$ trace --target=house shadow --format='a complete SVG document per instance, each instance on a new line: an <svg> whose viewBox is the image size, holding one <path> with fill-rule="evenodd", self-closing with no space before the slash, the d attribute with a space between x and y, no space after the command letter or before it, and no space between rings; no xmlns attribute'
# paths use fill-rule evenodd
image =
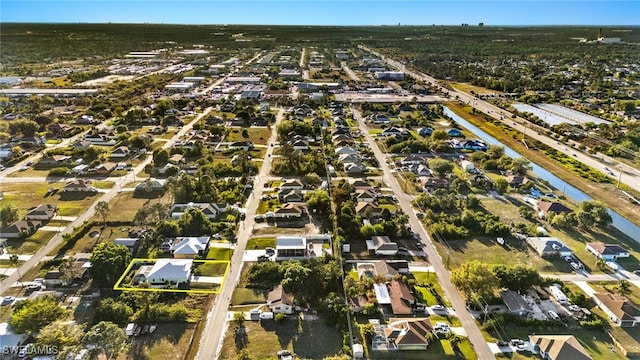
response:
<svg viewBox="0 0 640 360"><path fill-rule="evenodd" d="M74 201L83 200L87 198L96 196L98 192L82 191L80 192L59 192L59 201Z"/></svg>

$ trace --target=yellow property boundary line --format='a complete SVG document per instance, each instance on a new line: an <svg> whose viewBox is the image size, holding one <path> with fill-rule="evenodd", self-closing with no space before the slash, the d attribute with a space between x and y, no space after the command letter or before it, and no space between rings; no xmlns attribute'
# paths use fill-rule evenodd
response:
<svg viewBox="0 0 640 360"><path fill-rule="evenodd" d="M152 288L122 287L122 282L129 273L135 264L145 262L151 262L155 263L158 259L134 258L127 267L112 289L114 290L123 291L135 291L158 292L194 293L215 294L219 294L228 276L230 268L230 261L220 260L193 260L193 264L222 263L226 264L222 280L217 290L195 289L184 290L180 289Z"/></svg>

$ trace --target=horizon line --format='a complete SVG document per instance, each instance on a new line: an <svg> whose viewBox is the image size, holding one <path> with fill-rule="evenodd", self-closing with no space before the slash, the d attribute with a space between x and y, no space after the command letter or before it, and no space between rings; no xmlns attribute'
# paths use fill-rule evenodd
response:
<svg viewBox="0 0 640 360"><path fill-rule="evenodd" d="M13 21L8 22L0 21L0 25L11 24L45 24L56 25L60 24L71 25L85 25L89 24L96 25L172 25L195 26L280 26L284 27L291 26L320 27L413 27L453 26L462 28L462 24L368 24L281 24L270 24L266 23L260 24L238 23L177 23L143 22L49 22L35 22ZM635 27L640 28L639 24L544 24L495 24L489 25L469 24L465 23L466 27L537 27L572 27L579 26L596 27L601 26L612 27L616 26L627 27Z"/></svg>

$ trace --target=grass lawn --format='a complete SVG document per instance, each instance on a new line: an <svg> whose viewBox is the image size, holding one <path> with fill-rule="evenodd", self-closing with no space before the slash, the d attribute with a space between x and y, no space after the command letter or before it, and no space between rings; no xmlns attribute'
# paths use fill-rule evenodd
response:
<svg viewBox="0 0 640 360"><path fill-rule="evenodd" d="M128 232L126 227L107 227L103 230L101 230L101 225L96 224L81 238L77 240L73 247L66 252L66 255L70 255L78 253L87 253L92 251L93 247L102 242L111 242L113 239L118 238L128 237ZM91 237L89 234L96 231L100 233L98 237ZM58 250L57 248L49 255L56 255Z"/></svg>
<svg viewBox="0 0 640 360"><path fill-rule="evenodd" d="M227 137L225 141L233 142L236 141L242 141L251 140L254 144L259 145L267 145L269 137L271 136L271 132L269 128L265 127L248 127L250 128L233 127L229 132ZM242 134L246 129L248 137L244 137Z"/></svg>
<svg viewBox="0 0 640 360"><path fill-rule="evenodd" d="M94 187L100 189L110 189L114 186L114 182L110 181L94 181L93 184Z"/></svg>
<svg viewBox="0 0 640 360"><path fill-rule="evenodd" d="M272 320L257 322L245 321L244 325L246 330L246 341L237 348L234 333L235 325L231 324L223 342L220 359L236 359L240 349L245 348L252 357L258 359L275 358L278 350L283 349L288 349L300 358L319 359L337 354L341 350L342 338L341 333L333 327L326 325L323 319L313 320L302 320L295 316L281 323L277 323Z"/></svg>
<svg viewBox="0 0 640 360"><path fill-rule="evenodd" d="M231 303L235 305L254 304L266 303L266 297L265 292L257 289L243 288L237 287L234 291L232 297Z"/></svg>
<svg viewBox="0 0 640 360"><path fill-rule="evenodd" d="M157 330L151 335L140 336L137 341L133 342L128 358L145 359L176 359L183 358L189 349L191 338L195 330L195 325L184 323L161 323L157 325Z"/></svg>
<svg viewBox="0 0 640 360"><path fill-rule="evenodd" d="M69 216L77 216L83 212L96 200L96 193L64 193L60 191L53 195L47 196L48 188L63 188L63 182L39 182L37 183L2 183L3 199L3 204L11 204L15 206L19 209L19 217L22 218L26 215L28 209L43 204L56 204L59 209L58 215Z"/></svg>
<svg viewBox="0 0 640 360"><path fill-rule="evenodd" d="M23 240L17 239L8 239L7 241L8 253L27 254L34 254L43 246L56 235L56 232L39 230L29 237Z"/></svg>
<svg viewBox="0 0 640 360"><path fill-rule="evenodd" d="M275 242L276 238L274 237L256 237L248 240L247 244L246 249L252 250L257 249L264 249L267 247L274 247L275 249Z"/></svg>
<svg viewBox="0 0 640 360"><path fill-rule="evenodd" d="M194 267L199 271L201 276L223 276L226 269L228 265L227 263L206 263L194 262Z"/></svg>
<svg viewBox="0 0 640 360"><path fill-rule="evenodd" d="M230 260L233 252L233 250L229 248L227 248L211 247L208 252L206 258L206 259L211 260Z"/></svg>
<svg viewBox="0 0 640 360"><path fill-rule="evenodd" d="M109 206L112 211L110 211L107 221L132 221L139 208L143 207L148 201L150 205L156 202L161 202L166 203L169 198L169 194L165 194L165 196L159 199L151 199L134 197L134 192L123 192L118 194L109 202ZM118 209L118 211L113 211L113 209Z"/></svg>
<svg viewBox="0 0 640 360"><path fill-rule="evenodd" d="M256 211L256 214L263 214L269 211L273 211L278 208L282 206L278 199L271 199L269 200L260 200L259 203L258 207Z"/></svg>

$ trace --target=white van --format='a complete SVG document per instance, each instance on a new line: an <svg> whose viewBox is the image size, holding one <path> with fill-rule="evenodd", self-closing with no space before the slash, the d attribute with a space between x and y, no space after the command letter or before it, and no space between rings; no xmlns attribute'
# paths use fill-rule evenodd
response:
<svg viewBox="0 0 640 360"><path fill-rule="evenodd" d="M260 315L260 319L263 320L270 320L274 319L274 313L272 312L262 312Z"/></svg>
<svg viewBox="0 0 640 360"><path fill-rule="evenodd" d="M134 323L129 323L126 328L125 331L127 336L133 336L133 335L135 328L136 324Z"/></svg>
<svg viewBox="0 0 640 360"><path fill-rule="evenodd" d="M560 317L559 316L555 311L551 310L550 310L547 312L550 318L556 321L560 321Z"/></svg>

